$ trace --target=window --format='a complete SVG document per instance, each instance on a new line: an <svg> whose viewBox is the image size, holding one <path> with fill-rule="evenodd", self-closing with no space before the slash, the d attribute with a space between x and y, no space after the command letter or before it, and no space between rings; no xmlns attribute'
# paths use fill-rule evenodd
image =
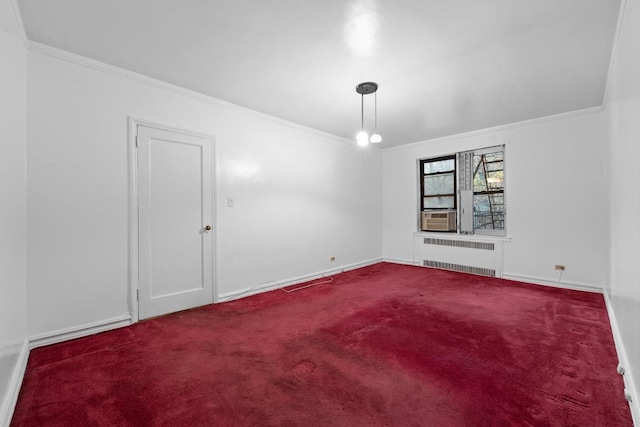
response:
<svg viewBox="0 0 640 427"><path fill-rule="evenodd" d="M498 152L494 148L489 151L475 152L473 156L473 229L476 233L479 230L504 230L504 152L501 146Z"/></svg>
<svg viewBox="0 0 640 427"><path fill-rule="evenodd" d="M480 234L503 235L505 231L505 197L504 146L498 146L453 154L441 157L419 160L420 182L421 217L425 216L424 212L455 211L458 231L464 234ZM424 224L420 227L425 230Z"/></svg>
<svg viewBox="0 0 640 427"><path fill-rule="evenodd" d="M442 209L456 209L456 203L455 185L456 177L456 155L449 156L432 159L420 160L420 166L422 173L421 186L422 198L421 196L422 203L421 207L423 211L427 210Z"/></svg>

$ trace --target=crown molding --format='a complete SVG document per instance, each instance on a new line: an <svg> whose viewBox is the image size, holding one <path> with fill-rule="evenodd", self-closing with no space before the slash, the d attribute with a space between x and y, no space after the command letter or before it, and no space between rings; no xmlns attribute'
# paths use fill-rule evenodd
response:
<svg viewBox="0 0 640 427"><path fill-rule="evenodd" d="M319 136L350 143L355 145L355 141L313 128L273 116L226 101L150 77L70 52L41 43L31 41L28 48L30 51L51 57L88 68L124 79L129 80L186 97L218 107L282 125L314 134Z"/></svg>
<svg viewBox="0 0 640 427"><path fill-rule="evenodd" d="M30 41L27 36L18 4L17 5L17 0L11 0L10 2L13 12L14 17L18 31L22 40L24 47L28 49L30 46Z"/></svg>
<svg viewBox="0 0 640 427"><path fill-rule="evenodd" d="M605 85L605 89L603 95L603 100L602 102L605 107L609 98L609 93L611 89L611 81L613 77L613 72L616 60L620 39L624 17L625 12L627 3L627 0L621 0L621 3L617 21L616 28L612 45L611 52L609 67L607 73L607 77Z"/></svg>
<svg viewBox="0 0 640 427"><path fill-rule="evenodd" d="M475 130L457 134L451 135L415 142L394 147L388 147L382 151L393 151L411 148L422 145L449 141L488 134L514 129L542 124L550 122L602 112L605 108L601 105L598 106L540 117L511 123L483 129Z"/></svg>

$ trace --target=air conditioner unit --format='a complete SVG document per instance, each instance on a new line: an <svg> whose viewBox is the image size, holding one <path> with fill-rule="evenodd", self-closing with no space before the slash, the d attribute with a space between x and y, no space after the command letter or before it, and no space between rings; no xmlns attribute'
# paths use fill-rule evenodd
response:
<svg viewBox="0 0 640 427"><path fill-rule="evenodd" d="M450 211L432 211L422 212L421 223L421 227L423 231L457 231L456 214L455 210Z"/></svg>

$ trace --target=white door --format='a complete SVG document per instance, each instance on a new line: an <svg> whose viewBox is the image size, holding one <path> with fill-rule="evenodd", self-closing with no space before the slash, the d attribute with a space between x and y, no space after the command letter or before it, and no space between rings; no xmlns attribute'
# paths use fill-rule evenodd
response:
<svg viewBox="0 0 640 427"><path fill-rule="evenodd" d="M213 193L213 176L212 139L142 126L138 126L137 138L138 156L138 178L139 282L139 318L142 319L213 303Z"/></svg>

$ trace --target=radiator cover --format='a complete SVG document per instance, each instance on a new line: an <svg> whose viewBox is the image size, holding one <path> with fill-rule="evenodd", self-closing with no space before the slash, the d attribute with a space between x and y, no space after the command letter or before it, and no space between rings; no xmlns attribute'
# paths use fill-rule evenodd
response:
<svg viewBox="0 0 640 427"><path fill-rule="evenodd" d="M494 277L501 277L502 271L502 262L503 244L501 240L486 238L476 238L464 236L440 237L425 236L426 233L417 233L414 237L414 264L422 266Z"/></svg>

